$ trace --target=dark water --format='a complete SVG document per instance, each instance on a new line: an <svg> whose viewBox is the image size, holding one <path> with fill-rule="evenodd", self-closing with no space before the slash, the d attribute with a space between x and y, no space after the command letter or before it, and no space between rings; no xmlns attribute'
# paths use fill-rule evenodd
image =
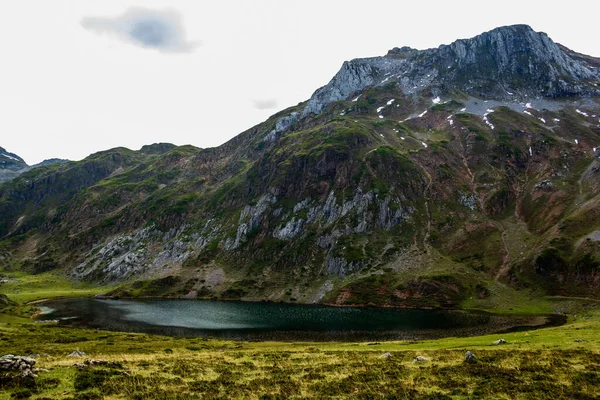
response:
<svg viewBox="0 0 600 400"><path fill-rule="evenodd" d="M341 340L368 340L417 339L473 335L502 331L524 326L539 326L548 322L547 318L502 316L471 312L364 308L345 308L317 306L262 303L170 300L135 300L66 299L44 303L38 320L58 320L60 325L121 331L129 331L178 336L216 337L243 340L303 340L318 341Z"/></svg>

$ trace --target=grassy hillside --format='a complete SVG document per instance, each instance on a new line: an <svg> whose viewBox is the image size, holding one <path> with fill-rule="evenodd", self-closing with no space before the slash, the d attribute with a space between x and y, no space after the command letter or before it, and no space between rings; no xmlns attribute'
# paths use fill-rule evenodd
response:
<svg viewBox="0 0 600 400"><path fill-rule="evenodd" d="M159 295L250 300L267 300L367 305L499 308L545 295L598 296L600 285L597 278L600 256L600 168L594 152L600 132L593 118L594 102L581 111L566 100L555 102L551 110L530 108L527 113L455 92L443 103L434 104L427 94L407 95L393 85L365 89L358 101L334 101L321 114L296 121L280 133L276 128L283 119L302 109L302 105L285 110L217 148L154 146L135 152L121 148L95 154L82 161L38 168L0 187L0 268L37 274L56 270L73 280L120 288L116 293L125 296ZM166 285L160 292L146 292L145 288ZM491 107L482 115L477 114L480 108Z"/></svg>

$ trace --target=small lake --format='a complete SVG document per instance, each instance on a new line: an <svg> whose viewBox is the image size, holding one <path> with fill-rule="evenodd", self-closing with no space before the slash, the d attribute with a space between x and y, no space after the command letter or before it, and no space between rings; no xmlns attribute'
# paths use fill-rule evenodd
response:
<svg viewBox="0 0 600 400"><path fill-rule="evenodd" d="M65 299L42 303L38 321L57 320L59 325L85 328L148 333L175 336L193 336L245 340L320 341L335 341L410 340L457 336L477 335L519 329L530 329L558 322L551 317L539 316L504 316L462 311L337 307L265 303L175 300L110 300L88 299Z"/></svg>

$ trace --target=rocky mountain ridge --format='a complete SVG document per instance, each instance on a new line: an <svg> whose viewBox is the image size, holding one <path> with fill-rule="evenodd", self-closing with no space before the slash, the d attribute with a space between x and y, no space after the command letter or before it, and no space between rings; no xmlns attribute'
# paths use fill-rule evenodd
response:
<svg viewBox="0 0 600 400"><path fill-rule="evenodd" d="M37 164L29 166L22 158L15 154L7 151L4 148L0 147L0 183L10 180L22 173L31 169L56 163L61 163L69 161L55 158L45 160Z"/></svg>
<svg viewBox="0 0 600 400"><path fill-rule="evenodd" d="M545 294L598 296L600 288L598 260L600 256L600 118L598 59L573 52L525 26L502 27L472 39L430 50L394 49L383 57L346 62L338 74L306 102L284 110L219 147L211 149L157 144L136 151L120 148L94 154L84 160L35 169L0 186L0 269L22 269L35 274L57 269L76 280L121 285L115 295L165 295L185 297L388 305L404 307L466 307L491 308L524 303Z"/></svg>
<svg viewBox="0 0 600 400"><path fill-rule="evenodd" d="M303 116L313 113L318 114L324 107L333 102L343 100L369 86L383 85L394 81L405 94L421 93L426 89L433 91L434 95L456 90L490 99L508 100L513 99L521 100L540 97L600 96L600 87L597 83L600 78L599 59L590 57L585 58L577 57L575 53L554 42L544 33L535 32L528 25L515 25L497 28L473 38L458 40L449 45L442 45L438 48L420 51L406 47L391 49L386 56L353 60L344 64L336 76L325 86L315 92L302 112Z"/></svg>

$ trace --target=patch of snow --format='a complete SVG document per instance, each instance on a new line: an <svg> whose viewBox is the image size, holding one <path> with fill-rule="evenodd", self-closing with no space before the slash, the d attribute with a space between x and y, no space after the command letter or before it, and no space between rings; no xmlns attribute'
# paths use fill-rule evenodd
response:
<svg viewBox="0 0 600 400"><path fill-rule="evenodd" d="M429 146L424 142L422 142L422 145L426 148Z"/></svg>
<svg viewBox="0 0 600 400"><path fill-rule="evenodd" d="M543 123L544 123L545 125L546 121L545 119L540 117L539 120Z"/></svg>
<svg viewBox="0 0 600 400"><path fill-rule="evenodd" d="M556 118L552 119L556 122L560 122L560 119Z"/></svg>
<svg viewBox="0 0 600 400"><path fill-rule="evenodd" d="M353 102L357 102L362 95L362 94L356 97L356 98L351 101Z"/></svg>
<svg viewBox="0 0 600 400"><path fill-rule="evenodd" d="M524 113L529 115L532 116L534 115L530 112L526 110L525 109Z"/></svg>
<svg viewBox="0 0 600 400"><path fill-rule="evenodd" d="M419 118L423 117L428 111L426 109L424 112L418 115Z"/></svg>
<svg viewBox="0 0 600 400"><path fill-rule="evenodd" d="M379 83L382 84L389 80L389 77L386 78L382 81Z"/></svg>
<svg viewBox="0 0 600 400"><path fill-rule="evenodd" d="M380 113L385 107L386 106L382 106L377 108L377 113Z"/></svg>
<svg viewBox="0 0 600 400"><path fill-rule="evenodd" d="M441 100L439 96L433 99L432 100L433 104L438 104L442 101Z"/></svg>
<svg viewBox="0 0 600 400"><path fill-rule="evenodd" d="M466 108L463 108L459 111L464 112L466 111Z"/></svg>
<svg viewBox="0 0 600 400"><path fill-rule="evenodd" d="M507 90L507 94L512 96L513 95L515 94L511 92L509 92Z"/></svg>
<svg viewBox="0 0 600 400"><path fill-rule="evenodd" d="M454 122L451 118L449 121L450 126L453 126L454 124Z"/></svg>
<svg viewBox="0 0 600 400"><path fill-rule="evenodd" d="M574 140L575 144L579 144L579 143L578 139L576 139Z"/></svg>
<svg viewBox="0 0 600 400"><path fill-rule="evenodd" d="M533 108L532 104L530 103L526 103L525 107L528 108Z"/></svg>
<svg viewBox="0 0 600 400"><path fill-rule="evenodd" d="M597 149L595 146L593 149L594 154L595 153Z"/></svg>
<svg viewBox="0 0 600 400"><path fill-rule="evenodd" d="M384 135L382 134L379 135L382 137L384 137Z"/></svg>
<svg viewBox="0 0 600 400"><path fill-rule="evenodd" d="M392 99L390 100L385 104L388 106L392 104L395 100L396 99Z"/></svg>
<svg viewBox="0 0 600 400"><path fill-rule="evenodd" d="M403 136L399 137L402 139L400 140L405 140L405 137L401 137Z"/></svg>
<svg viewBox="0 0 600 400"><path fill-rule="evenodd" d="M584 116L586 117L590 116L587 113L582 111L578 109L574 110L579 114Z"/></svg>
<svg viewBox="0 0 600 400"><path fill-rule="evenodd" d="M487 125L493 130L495 129L494 125L488 120L487 115L494 112L495 111L491 109L487 109L483 116L483 119L486 124Z"/></svg>
<svg viewBox="0 0 600 400"><path fill-rule="evenodd" d="M533 155L531 145L529 148L529 153L531 157Z"/></svg>
<svg viewBox="0 0 600 400"><path fill-rule="evenodd" d="M377 116L381 119L385 118L381 115Z"/></svg>
<svg viewBox="0 0 600 400"><path fill-rule="evenodd" d="M345 114L344 110L343 112L342 112L338 115L344 116Z"/></svg>
<svg viewBox="0 0 600 400"><path fill-rule="evenodd" d="M1 155L10 159L17 161L19 161L18 159L14 157L9 155L10 154L3 153L1 154L0 155Z"/></svg>

